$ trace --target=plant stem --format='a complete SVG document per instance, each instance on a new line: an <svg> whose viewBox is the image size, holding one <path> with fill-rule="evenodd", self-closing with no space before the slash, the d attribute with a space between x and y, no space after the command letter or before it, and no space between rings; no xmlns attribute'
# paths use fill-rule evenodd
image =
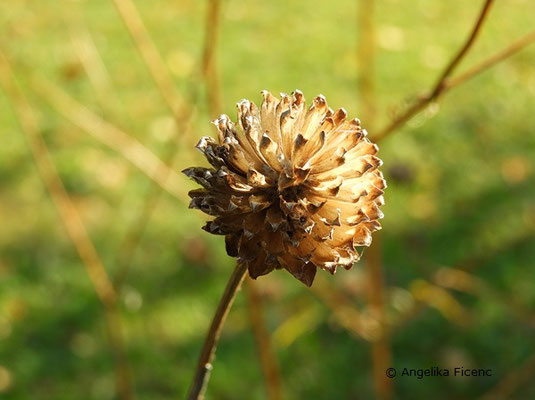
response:
<svg viewBox="0 0 535 400"><path fill-rule="evenodd" d="M379 323L381 330L370 341L370 349L374 398L380 400L387 400L391 398L393 391L392 380L385 376L385 371L391 364L391 352L388 333L384 328L385 322L385 312L384 301L385 283L383 278L381 252L382 254L382 243L379 235L377 235L367 253L365 261L368 291L367 302L371 314ZM375 56L376 41L375 28L375 12L376 2L372 0L359 0L359 24L358 59L361 64L359 86L364 114L363 119L370 130L374 130L376 107L375 82Z"/></svg>
<svg viewBox="0 0 535 400"><path fill-rule="evenodd" d="M247 296L250 319L262 370L265 380L268 400L282 400L281 380L280 373L270 335L264 319L264 309L261 295L256 287L256 282L252 279L247 279L245 290Z"/></svg>
<svg viewBox="0 0 535 400"><path fill-rule="evenodd" d="M115 125L105 120L90 110L56 85L38 75L30 75L31 87L39 96L60 114L73 124L113 150L119 153L175 198L186 205L189 201L183 177L165 164L159 157L139 141Z"/></svg>
<svg viewBox="0 0 535 400"><path fill-rule="evenodd" d="M219 78L216 58L217 54L217 45L219 33L219 28L221 17L221 0L210 0L207 6L207 10L205 30L205 38L202 65L202 72L206 85L209 110L210 114L214 116L221 111L221 92L219 82Z"/></svg>
<svg viewBox="0 0 535 400"><path fill-rule="evenodd" d="M178 127L182 126L183 121L187 120L188 110L186 105L176 89L172 78L162 56L151 37L142 19L136 6L132 0L113 0L114 3L129 33L136 48L140 54L149 71L151 76L157 87L163 99L169 108L176 121Z"/></svg>
<svg viewBox="0 0 535 400"><path fill-rule="evenodd" d="M451 89L461 84L505 59L513 55L528 45L535 41L535 31L533 31L519 39L511 44L506 48L482 61L476 65L473 66L461 74L453 78L447 79L444 84L444 91Z"/></svg>
<svg viewBox="0 0 535 400"><path fill-rule="evenodd" d="M451 61L441 75L430 95L431 98L437 98L444 88L444 82L449 77L460 62L468 52L472 46L481 29L485 20L494 1L495 0L486 0L467 40L459 51Z"/></svg>
<svg viewBox="0 0 535 400"><path fill-rule="evenodd" d="M224 323L232 305L236 294L242 283L247 269L247 264L238 262L228 282L217 308L203 346L194 377L187 400L202 400L204 397L204 392L208 383L212 366L211 364L215 356L215 352Z"/></svg>
<svg viewBox="0 0 535 400"><path fill-rule="evenodd" d="M446 89L445 83L451 74L460 62L466 55L471 48L483 25L489 13L490 8L494 0L485 0L482 8L475 22L470 34L461 49L457 52L444 70L435 84L428 94L419 98L413 105L409 107L401 114L396 117L388 126L377 132L374 138L376 143L383 139L388 135L402 126L409 120L421 111L426 108L428 104L437 99Z"/></svg>
<svg viewBox="0 0 535 400"><path fill-rule="evenodd" d="M116 375L116 387L118 398L122 400L130 400L134 398L130 373L130 368L126 355L121 318L116 291L111 281L81 217L64 185L41 133L34 109L16 83L16 79L9 61L0 49L0 86L6 93L11 102L22 131L26 137L37 168L64 225L67 233L77 251L98 298L103 305Z"/></svg>

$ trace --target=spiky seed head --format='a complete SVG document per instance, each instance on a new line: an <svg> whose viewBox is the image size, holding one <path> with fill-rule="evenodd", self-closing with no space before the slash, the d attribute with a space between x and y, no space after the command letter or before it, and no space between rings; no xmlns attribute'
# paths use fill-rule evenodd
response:
<svg viewBox="0 0 535 400"><path fill-rule="evenodd" d="M282 267L308 286L312 284L318 267L335 274L338 265L349 269L360 257L359 249L371 245L371 233L382 228L377 220L383 217L380 207L384 204L383 194L386 184L380 169L382 162L376 155L378 147L369 140L358 119L347 120L347 112L342 108L335 111L330 109L324 96L318 95L307 110L303 93L297 90L291 95L281 94L280 100L267 91L261 92L264 98L260 109L252 102L244 99L237 103L238 119L236 124L223 114L213 122L217 129L218 139L203 136L197 146L211 164L211 168L193 167L182 171L203 187L189 193L191 199L190 208L195 208L215 217L203 227L209 233L225 235L227 253L247 264L250 277L255 278Z"/></svg>

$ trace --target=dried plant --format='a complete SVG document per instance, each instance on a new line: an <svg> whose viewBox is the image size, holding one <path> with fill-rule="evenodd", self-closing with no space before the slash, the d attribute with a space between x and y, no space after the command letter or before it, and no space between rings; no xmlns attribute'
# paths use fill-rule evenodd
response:
<svg viewBox="0 0 535 400"><path fill-rule="evenodd" d="M233 298L246 270L253 279L277 269L285 269L307 286L312 285L318 267L334 274L340 265L348 269L360 258L359 248L371 245L371 233L381 228L378 219L383 217L380 207L384 204L383 195L386 184L379 168L383 163L376 155L379 147L369 141L358 119L348 120L345 109L332 110L322 95L315 97L308 111L303 93L297 90L290 96L282 93L280 100L267 91L263 91L264 100L260 109L253 103L245 99L238 102L238 122L234 125L225 114L214 121L218 134L218 141L211 137L203 137L196 146L211 164L211 168L196 167L185 169L184 173L204 187L190 192L190 208L195 208L215 217L203 227L209 233L225 235L227 254L238 258L238 266L224 295L210 332L199 365L199 373L189 399L198 398L206 379L218 335Z"/></svg>
<svg viewBox="0 0 535 400"><path fill-rule="evenodd" d="M264 100L260 109L252 102L244 99L238 103L238 122L235 126L225 114L214 122L218 131L219 144L212 137L203 137L196 147L202 151L213 168L194 167L184 170L185 174L204 187L189 193L192 198L190 206L216 217L202 228L211 233L225 235L227 252L247 265L250 276L256 278L282 267L308 286L312 284L317 268L322 268L334 274L338 265L348 269L360 258L359 247L371 245L371 232L381 229L378 219L382 218L383 189L387 186L379 169L382 163L376 155L378 147L367 139L358 119L346 120L346 111L342 109L335 111L329 108L323 95L317 96L307 112L303 94L296 90L291 96L283 95L279 101L271 93L263 91Z"/></svg>
<svg viewBox="0 0 535 400"><path fill-rule="evenodd" d="M331 111L322 96L316 97L311 108L306 112L303 94L297 90L292 96L282 95L280 101L266 91L261 109L245 99L238 104L238 121L235 126L226 115L215 120L219 141L203 137L198 146L214 168L191 168L185 172L205 188L191 192L191 206L216 217L204 227L212 233L225 235L228 253L239 260L220 302L206 339L189 397L193 399L201 398L208 379L217 342L226 316L247 269L253 278L284 268L307 285L311 285L318 267L334 273L339 265L348 268L360 257L360 247L370 245L371 232L380 228L382 194L385 184L379 169L381 162L376 156L377 147L368 140L358 120L346 121L345 110ZM72 240L79 252L95 290L104 306L117 377L117 394L122 399L133 398L126 348L122 335L117 285L113 285L57 172L47 148L36 127L32 109L17 85L6 58L0 56L0 81L14 107L40 171ZM52 84L32 71L31 87L67 119L126 158L164 189L181 201L185 195L180 177L142 144L114 125L83 107ZM447 92L509 57L535 41L535 30L456 76L451 76L471 49L495 0L482 0L483 5L467 39L446 66L432 87L419 96L382 129L374 129L374 141L378 142L394 132ZM114 0L120 14L161 95L185 138L193 114L180 94L175 90L173 81L132 0ZM373 2L362 2L362 52L358 58L364 62L360 85L368 127L374 113L373 90L373 34ZM217 66L214 62L220 15L220 1L213 0L208 7L205 48L203 59L203 76L206 81L211 109L218 109ZM329 293L316 284L315 290L346 329L363 337L370 337L359 323L359 314L336 292ZM380 261L369 252L367 258L374 267L370 269L370 306L378 311L377 321L381 322L383 281L380 275ZM528 372L517 378L512 374L506 375L484 398L504 397L529 376L535 367L532 356L520 369ZM384 360L387 351L374 341L371 358ZM374 379L385 378L383 365L374 360ZM389 398L392 394L376 385L376 397ZM417 304L406 313L405 320L424 307ZM269 393L278 383L267 382ZM251 313L261 315L258 308Z"/></svg>

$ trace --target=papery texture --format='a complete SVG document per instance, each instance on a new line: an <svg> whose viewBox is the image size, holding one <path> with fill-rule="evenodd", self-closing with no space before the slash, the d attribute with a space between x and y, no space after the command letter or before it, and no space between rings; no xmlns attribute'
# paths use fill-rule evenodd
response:
<svg viewBox="0 0 535 400"><path fill-rule="evenodd" d="M386 184L379 169L383 162L376 156L379 147L370 142L358 119L348 120L345 109L331 110L322 95L316 96L308 110L302 93L297 90L290 96L282 94L280 100L267 91L262 92L264 99L260 108L245 98L238 103L238 119L236 125L224 114L214 121L218 133L217 138L203 137L196 146L206 157L212 168L193 167L182 171L203 187L190 192L191 206L215 217L202 228L211 233L225 235L227 253L247 264L250 277L255 278L282 267L306 285L311 286L318 267L334 273L339 265L349 269L360 257L359 248L370 245L372 232L382 228L377 220L383 217L380 207L384 204L383 194Z"/></svg>

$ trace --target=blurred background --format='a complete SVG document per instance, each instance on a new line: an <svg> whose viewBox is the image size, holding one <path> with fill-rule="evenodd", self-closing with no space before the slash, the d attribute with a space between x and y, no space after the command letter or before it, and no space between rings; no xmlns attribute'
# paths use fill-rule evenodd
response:
<svg viewBox="0 0 535 400"><path fill-rule="evenodd" d="M399 0L269 1L18 0L0 3L0 145L0 399L166 399L185 398L204 336L235 261L225 255L223 239L200 230L207 217L187 208L187 191L195 186L178 173L187 166L206 164L193 147L201 136L215 134L210 121L223 112L235 117L235 103L245 97L260 104L262 89L289 93L298 87L308 100L322 92L332 108L344 107L351 117L359 117L372 137L431 87L468 37L484 1ZM207 393L209 399L474 399L535 399L535 45L531 45L455 87L379 142L388 185L383 228L364 258L350 271L341 271L334 277L320 270L310 290L282 270L244 285L225 326ZM532 0L509 0L494 3L476 41L453 75L459 74L509 46L534 28L535 4ZM399 376L403 368L431 368L492 368L492 377L411 378ZM395 379L387 380L384 369L393 366L399 371Z"/></svg>

